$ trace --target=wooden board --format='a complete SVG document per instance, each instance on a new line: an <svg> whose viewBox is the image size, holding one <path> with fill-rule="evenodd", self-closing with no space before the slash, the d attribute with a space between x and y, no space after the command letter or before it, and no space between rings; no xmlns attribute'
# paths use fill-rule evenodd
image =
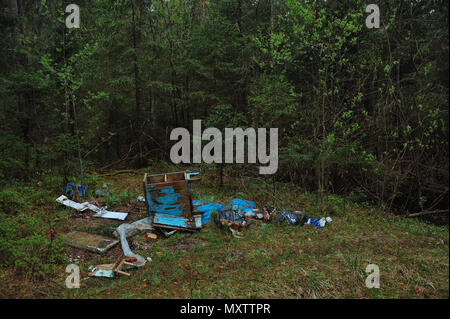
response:
<svg viewBox="0 0 450 319"><path fill-rule="evenodd" d="M145 188L146 192L147 202L149 206L149 212L160 213L176 216L182 216L188 218L192 217L191 210L191 205L187 181L181 181L177 182L171 182L147 185Z"/></svg>
<svg viewBox="0 0 450 319"><path fill-rule="evenodd" d="M146 174L143 181L144 191L148 209L150 214L153 218L153 224L160 227L178 229L195 229L195 224L192 213L192 202L190 190L189 180L186 172L169 173L148 176Z"/></svg>
<svg viewBox="0 0 450 319"><path fill-rule="evenodd" d="M73 231L65 235L64 238L67 245L77 248L83 249L97 253L103 254L109 249L118 244L119 240L109 238L99 235L82 232L77 231Z"/></svg>

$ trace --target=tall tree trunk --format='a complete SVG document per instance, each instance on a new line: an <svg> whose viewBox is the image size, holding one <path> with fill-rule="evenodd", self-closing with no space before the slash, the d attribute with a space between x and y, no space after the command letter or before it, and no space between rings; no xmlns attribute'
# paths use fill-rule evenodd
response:
<svg viewBox="0 0 450 319"><path fill-rule="evenodd" d="M139 36L138 31L137 25L138 25L136 9L134 1L132 1L132 18L133 26L132 30L133 36L133 57L134 69L135 91L135 113L133 130L134 136L138 144L138 149L140 154L137 161L136 165L140 167L144 164L143 153L142 129L143 129L142 111L141 82L139 72L137 45ZM141 13L143 3L139 2L139 9Z"/></svg>
<svg viewBox="0 0 450 319"><path fill-rule="evenodd" d="M20 32L20 30L17 18L18 18L18 7L17 0L10 0L9 3L9 9L11 18L13 21L13 27L11 37L14 46L20 44L18 43Z"/></svg>
<svg viewBox="0 0 450 319"><path fill-rule="evenodd" d="M141 104L141 93L140 86L139 69L138 65L137 42L137 31L136 12L134 2L132 5L132 16L133 28L132 32L133 40L133 59L134 69L135 91L135 112L136 124L141 123L141 111L142 113Z"/></svg>

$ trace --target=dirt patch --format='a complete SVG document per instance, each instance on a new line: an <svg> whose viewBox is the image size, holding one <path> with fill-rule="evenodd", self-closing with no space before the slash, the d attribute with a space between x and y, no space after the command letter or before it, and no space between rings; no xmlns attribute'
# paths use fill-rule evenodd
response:
<svg viewBox="0 0 450 319"><path fill-rule="evenodd" d="M183 237L175 242L171 242L164 245L165 247L179 251L184 253L185 252L192 249L197 245L204 247L206 246L206 240L202 238L191 236L187 236Z"/></svg>

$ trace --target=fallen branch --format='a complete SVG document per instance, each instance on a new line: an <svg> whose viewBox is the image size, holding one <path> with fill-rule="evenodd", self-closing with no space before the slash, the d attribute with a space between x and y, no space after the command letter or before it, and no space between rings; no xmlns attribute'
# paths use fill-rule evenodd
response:
<svg viewBox="0 0 450 319"><path fill-rule="evenodd" d="M101 168L100 167L100 171L103 171L116 165L119 164L124 161L128 159L135 143L131 143L133 144L130 144L130 147L128 151L123 157L118 160L107 165Z"/></svg>
<svg viewBox="0 0 450 319"><path fill-rule="evenodd" d="M445 209L447 210L442 210L426 211L421 212L417 213L415 213L405 216L408 217L415 217L424 215L433 214L449 212L449 209Z"/></svg>
<svg viewBox="0 0 450 319"><path fill-rule="evenodd" d="M121 174L129 173L130 174L137 174L140 172L133 170L120 170L118 171L109 173L101 174L97 175L100 176L113 176Z"/></svg>

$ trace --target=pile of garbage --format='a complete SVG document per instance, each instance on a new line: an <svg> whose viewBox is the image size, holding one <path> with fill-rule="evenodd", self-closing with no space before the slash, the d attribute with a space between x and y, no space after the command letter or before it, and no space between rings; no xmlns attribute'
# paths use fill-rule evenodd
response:
<svg viewBox="0 0 450 319"><path fill-rule="evenodd" d="M217 227L229 230L235 238L242 238L244 229L256 223L267 223L271 222L293 226L311 225L315 228L321 228L332 221L331 217L311 218L303 212L284 209L280 210L268 205L258 208L254 201L236 198L225 204L196 200L192 201L191 194L190 181L199 180L198 173L176 172L150 176L150 181L144 188L144 196L137 197L137 202L146 202L149 213L148 217L129 223L122 223L112 232L116 239L77 231L66 234L66 243L70 246L102 254L120 242L124 254L113 264L98 265L91 268L91 276L113 278L115 274L129 275L123 269L143 267L146 263L151 261L150 257L145 258L138 254L133 253L126 239L146 231L148 238L157 239L157 235L152 232L157 231L167 237L179 230L194 231L201 229L203 225L209 223L213 220ZM66 195L59 196L55 201L80 212L91 211L95 213L93 217L119 220L124 221L128 216L128 212L116 212L107 210L107 207L100 207L87 201L79 202L85 199L87 187L70 183L66 186ZM112 196L112 194L104 184L104 189L95 190L92 194L95 198ZM180 205L182 201L178 198L186 198L187 195L191 205ZM176 187L172 187L175 182L180 184ZM146 174L144 180L148 179Z"/></svg>
<svg viewBox="0 0 450 319"><path fill-rule="evenodd" d="M150 257L145 258L132 252L128 243L127 238L144 232L149 232L153 231L152 220L150 216L130 223L122 223L112 232L116 239L110 238L105 236L76 231L72 231L64 236L67 245L73 247L100 254L104 254L120 242L123 253L121 257L113 264L98 265L90 268L91 272L90 276L99 277L106 277L113 278L115 274L119 274L130 275L122 270L123 267L136 268L143 267L147 261L151 261ZM100 207L87 201L81 202L77 202L85 199L87 187L83 185L76 185L68 183L66 189L66 195L61 195L55 201L66 206L72 208L81 213L91 211L95 213L93 217L110 219L124 221L130 213L109 211L106 206ZM94 198L104 198L113 195L104 184L104 188L95 190L92 194ZM144 196L138 196L137 202L145 202ZM155 234L148 233L149 237L152 234L153 239L157 237Z"/></svg>
<svg viewBox="0 0 450 319"><path fill-rule="evenodd" d="M299 211L283 210L279 211L273 207L266 205L261 209L257 208L254 201L237 198L225 204L208 202L199 200L193 201L194 210L203 212L202 222L207 224L214 213L214 222L219 228L227 227L235 237L242 237L242 230L252 224L252 220L260 220L267 222L273 221L280 224L285 224L295 226L311 225L315 228L321 228L332 221L331 217L311 218L303 212Z"/></svg>

